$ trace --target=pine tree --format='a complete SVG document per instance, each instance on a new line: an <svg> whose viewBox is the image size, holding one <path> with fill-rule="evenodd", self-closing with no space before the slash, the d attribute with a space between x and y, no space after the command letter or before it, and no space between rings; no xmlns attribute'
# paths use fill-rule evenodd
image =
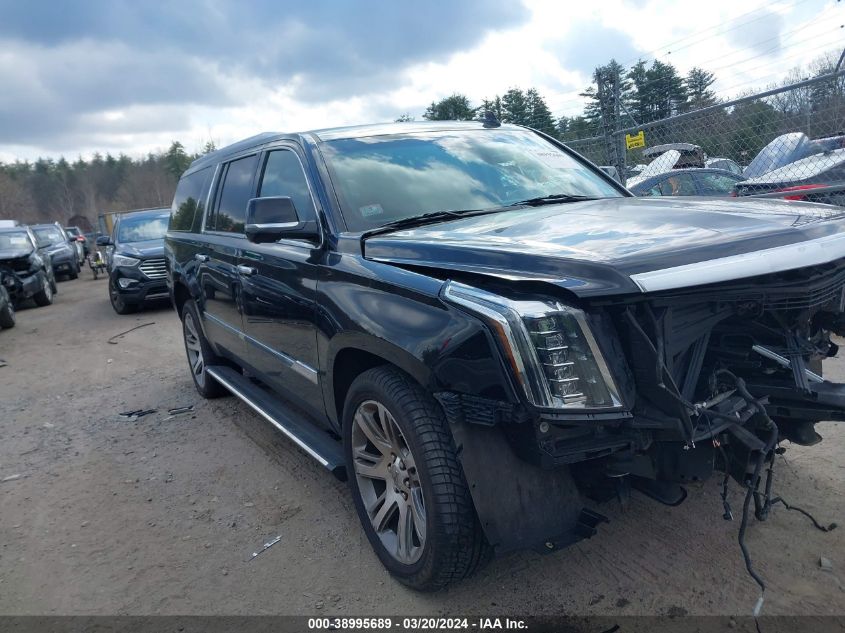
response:
<svg viewBox="0 0 845 633"><path fill-rule="evenodd" d="M429 120L472 120L475 115L475 110L471 105L469 99L464 95L456 93L437 102L432 102L423 115L423 118Z"/></svg>
<svg viewBox="0 0 845 633"><path fill-rule="evenodd" d="M528 125L533 128L550 135L556 136L556 127L554 119L544 99L534 87L525 92L528 114Z"/></svg>
<svg viewBox="0 0 845 633"><path fill-rule="evenodd" d="M530 125L528 105L525 94L521 89L515 88L510 88L501 99L502 109L502 121L519 125Z"/></svg>
<svg viewBox="0 0 845 633"><path fill-rule="evenodd" d="M697 110L712 105L716 103L715 93L709 89L716 79L714 74L698 67L693 67L689 72L684 80L688 97L687 106L688 110Z"/></svg>

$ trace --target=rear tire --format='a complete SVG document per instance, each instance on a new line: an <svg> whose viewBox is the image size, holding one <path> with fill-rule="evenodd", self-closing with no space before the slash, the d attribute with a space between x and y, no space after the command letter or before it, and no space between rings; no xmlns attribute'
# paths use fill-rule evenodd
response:
<svg viewBox="0 0 845 633"><path fill-rule="evenodd" d="M53 285L47 277L45 273L40 273L41 289L32 296L37 306L42 307L52 304L54 292Z"/></svg>
<svg viewBox="0 0 845 633"><path fill-rule="evenodd" d="M220 360L212 350L202 331L198 310L193 300L187 300L184 305L182 311L183 338L190 371L194 383L197 390L204 398L211 399L229 395L229 391L206 372L207 365L220 364Z"/></svg>
<svg viewBox="0 0 845 633"><path fill-rule="evenodd" d="M356 509L367 537L381 562L398 581L416 590L433 591L471 575L489 560L491 551L481 528L444 414L434 399L406 374L388 365L366 371L357 377L349 389L344 408L343 435L349 481Z"/></svg>

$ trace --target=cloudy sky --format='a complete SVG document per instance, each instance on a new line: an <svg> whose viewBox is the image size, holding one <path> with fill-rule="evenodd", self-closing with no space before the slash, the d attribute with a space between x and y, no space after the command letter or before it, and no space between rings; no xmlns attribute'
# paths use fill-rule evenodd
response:
<svg viewBox="0 0 845 633"><path fill-rule="evenodd" d="M406 112L419 118L429 102L459 91L476 103L514 87L537 87L556 115L579 113L584 103L577 95L588 83L592 69L612 57L625 64L655 58L674 63L683 73L695 64L717 73L719 95L728 96L776 82L790 69L845 45L845 2L831 0L605 0L601 3L547 0L430 0L421 3L396 0L243 0L186 0L162 2L139 0L69 0L62 2L0 0L0 161L62 155L73 158L100 150L137 156L166 147L176 138L193 152L212 139L219 146L265 130L293 131L356 123L392 120Z"/></svg>

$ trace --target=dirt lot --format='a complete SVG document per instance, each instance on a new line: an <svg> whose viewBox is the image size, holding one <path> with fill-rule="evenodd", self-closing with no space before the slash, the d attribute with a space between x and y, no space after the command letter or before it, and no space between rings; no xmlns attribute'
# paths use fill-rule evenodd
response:
<svg viewBox="0 0 845 633"><path fill-rule="evenodd" d="M435 595L418 595L393 582L375 558L360 528L346 489L234 398L203 402L188 376L177 317L167 306L122 318L110 310L104 280L93 281L86 270L78 281L62 282L54 306L20 310L16 329L0 331L0 401L0 481L0 512L0 613L7 614L506 614L748 614L757 600L757 589L744 570L736 540L738 521L724 522L716 478L690 491L690 498L679 508L666 508L637 495L624 513L613 503L597 508L612 519L595 538L553 555L513 554L497 560L471 580ZM780 463L775 491L821 518L844 526L828 534L814 530L803 516L778 507L767 524L751 523L747 540L757 568L768 583L766 614L845 614L845 426L826 422L818 427L826 442L811 448L791 446ZM133 421L117 415L121 411L155 408L159 412ZM277 534L282 540L250 563L251 552ZM137 324L155 322L108 345L107 338ZM169 418L167 408L194 404L196 413ZM845 379L845 362L831 361L825 372ZM833 561L833 572L819 569L820 554ZM733 509L740 509L740 490L732 488Z"/></svg>

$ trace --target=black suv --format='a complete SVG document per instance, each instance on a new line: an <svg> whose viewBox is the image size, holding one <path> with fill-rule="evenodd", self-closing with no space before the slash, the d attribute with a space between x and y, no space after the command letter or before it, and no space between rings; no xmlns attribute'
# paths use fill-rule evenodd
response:
<svg viewBox="0 0 845 633"><path fill-rule="evenodd" d="M774 501L759 479L773 468L775 448L781 438L808 445L819 441L815 422L845 419L845 386L821 378L821 360L838 352L829 333L845 334L845 217L837 207L783 202L636 198L593 165L549 136L489 119L483 122L398 124L257 136L200 158L182 176L173 202L166 251L171 299L182 320L185 346L194 384L204 397L235 393L320 463L348 481L366 535L388 571L413 588L433 589L468 575L495 552L529 547L548 552L593 534L604 518L587 503L629 496L633 490L674 506L686 497L684 485L723 470L754 495L756 517L764 519Z"/></svg>
<svg viewBox="0 0 845 633"><path fill-rule="evenodd" d="M164 240L171 212L167 208L142 210L123 213L116 217L111 237L103 235L97 239L96 245L111 247L109 262L109 295L112 307L119 314L123 315L136 312L148 301L168 298L168 291L165 279Z"/></svg>

